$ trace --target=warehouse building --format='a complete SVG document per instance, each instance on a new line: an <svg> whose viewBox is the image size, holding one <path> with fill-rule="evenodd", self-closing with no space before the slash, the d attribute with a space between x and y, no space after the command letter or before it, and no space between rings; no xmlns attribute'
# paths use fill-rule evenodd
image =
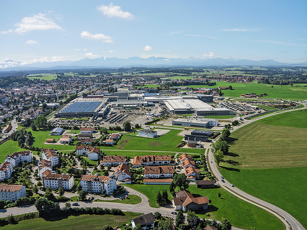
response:
<svg viewBox="0 0 307 230"><path fill-rule="evenodd" d="M214 126L218 126L218 120L214 119L208 119L190 118L188 117L187 119L183 118L180 118L172 121L172 125L180 125L186 127L202 127L209 128Z"/></svg>
<svg viewBox="0 0 307 230"><path fill-rule="evenodd" d="M85 100L85 99L81 100L77 100L70 103L55 115L55 117L59 118L66 117L91 117L95 116L100 117L105 117L108 113L110 109L109 108L106 104L107 99L103 98L104 99L89 99Z"/></svg>

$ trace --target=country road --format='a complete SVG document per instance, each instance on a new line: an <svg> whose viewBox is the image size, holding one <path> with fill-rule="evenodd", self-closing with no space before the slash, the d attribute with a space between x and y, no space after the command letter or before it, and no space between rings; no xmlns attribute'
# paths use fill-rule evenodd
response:
<svg viewBox="0 0 307 230"><path fill-rule="evenodd" d="M291 215L285 211L278 207L248 194L241 190L235 187L232 187L231 183L224 178L222 183L221 179L222 175L221 175L215 162L213 153L209 148L207 162L210 169L212 173L216 178L217 181L219 181L219 185L231 193L239 198L255 205L271 213L281 220L285 225L287 230L305 230L305 228ZM306 107L298 109L292 110L287 110L266 115L250 120L245 120L245 123L239 126L235 126L231 132L243 127L251 123L264 118L283 113L306 109Z"/></svg>

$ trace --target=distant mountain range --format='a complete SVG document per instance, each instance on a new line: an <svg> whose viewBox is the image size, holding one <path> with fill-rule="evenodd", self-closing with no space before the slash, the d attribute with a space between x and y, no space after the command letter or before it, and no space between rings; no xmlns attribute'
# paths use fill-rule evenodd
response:
<svg viewBox="0 0 307 230"><path fill-rule="evenodd" d="M20 71L24 70L27 71L31 70L50 69L65 69L96 68L110 68L133 67L169 67L188 66L192 67L213 66L307 66L307 62L301 63L297 63L293 64L277 62L273 60L261 60L257 61L244 59L236 59L232 58L228 59L218 58L207 59L195 58L189 58L185 59L181 58L168 58L158 57L142 58L138 57L120 58L112 57L114 58L110 58L100 57L102 58L93 59L85 58L78 61L68 61L46 62L40 62L24 65L19 65L22 63L15 61L11 60L7 60L0 65L1 66L0 71ZM7 68L3 68L6 64Z"/></svg>

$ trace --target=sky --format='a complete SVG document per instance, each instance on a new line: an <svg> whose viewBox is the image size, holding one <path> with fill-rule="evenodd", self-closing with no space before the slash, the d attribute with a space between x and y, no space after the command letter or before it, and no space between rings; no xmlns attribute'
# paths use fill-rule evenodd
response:
<svg viewBox="0 0 307 230"><path fill-rule="evenodd" d="M49 62L71 60L79 60L85 58L116 57L120 58L141 57L189 58L190 57L207 59L214 58L230 58L256 60L263 60L272 59L279 62L292 63L307 62L307 1L259 0L221 0L217 1L199 0L188 1L174 0L162 1L158 0L152 1L127 0L119 1L99 1L95 0L85 1L72 0L35 1L14 0L14 1L0 1L0 67L10 67L10 65L24 65L39 62Z"/></svg>

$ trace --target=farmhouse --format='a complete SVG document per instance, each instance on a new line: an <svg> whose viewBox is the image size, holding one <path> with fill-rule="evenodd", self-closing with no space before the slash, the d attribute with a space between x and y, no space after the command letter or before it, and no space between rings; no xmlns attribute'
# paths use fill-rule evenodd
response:
<svg viewBox="0 0 307 230"><path fill-rule="evenodd" d="M173 199L173 205L175 206L175 210L181 210L185 212L189 210L194 210L192 211L199 210L203 210L208 209L208 204L209 202L208 197L197 197L195 198L192 194L185 190L181 190L176 193L176 197L174 198Z"/></svg>
<svg viewBox="0 0 307 230"><path fill-rule="evenodd" d="M105 156L104 155L102 164L105 166L111 165L112 166L117 166L123 163L126 163L126 157L124 156Z"/></svg>
<svg viewBox="0 0 307 230"><path fill-rule="evenodd" d="M85 192L94 193L102 193L104 189L108 195L117 189L116 180L106 176L87 175L83 175L80 181L82 188Z"/></svg>
<svg viewBox="0 0 307 230"><path fill-rule="evenodd" d="M174 168L171 166L145 166L144 169L144 174L145 178L172 178L174 173Z"/></svg>
<svg viewBox="0 0 307 230"><path fill-rule="evenodd" d="M147 156L135 156L133 160L133 167L145 166L156 165L167 165L171 163L171 155L149 155Z"/></svg>
<svg viewBox="0 0 307 230"><path fill-rule="evenodd" d="M5 184L0 184L0 200L2 200L5 202L9 200L10 202L14 202L18 199L26 196L26 191L25 186L21 185L10 184L4 185Z"/></svg>

